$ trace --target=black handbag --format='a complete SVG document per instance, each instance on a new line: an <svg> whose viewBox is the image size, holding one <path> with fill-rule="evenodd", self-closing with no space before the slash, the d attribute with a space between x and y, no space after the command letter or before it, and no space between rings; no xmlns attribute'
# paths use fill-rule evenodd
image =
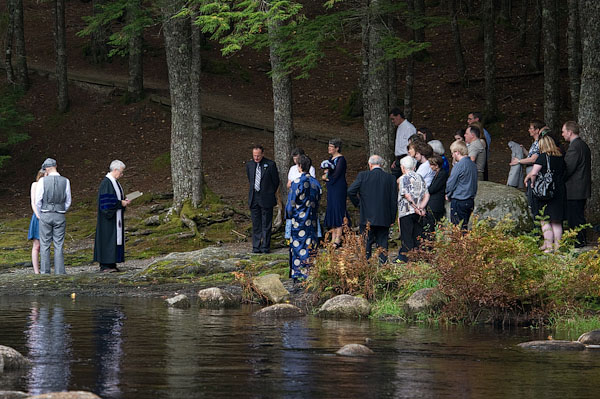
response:
<svg viewBox="0 0 600 399"><path fill-rule="evenodd" d="M555 188L555 184L552 171L550 168L549 154L546 154L547 168L546 172L538 174L538 175L533 185L532 192L535 197L541 200L549 200L554 198Z"/></svg>

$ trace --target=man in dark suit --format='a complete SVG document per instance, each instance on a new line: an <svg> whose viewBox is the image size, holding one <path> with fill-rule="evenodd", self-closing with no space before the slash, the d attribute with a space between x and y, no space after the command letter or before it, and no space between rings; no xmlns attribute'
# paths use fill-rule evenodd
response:
<svg viewBox="0 0 600 399"><path fill-rule="evenodd" d="M396 181L393 175L382 170L383 160L379 155L372 155L368 160L369 171L360 172L355 180L348 189L348 196L353 204L360 208L360 232L363 233L366 229L367 224L371 224L366 245L367 258L371 258L371 251L373 244L386 250L380 256L380 261L385 262L387 258L389 227L395 222L397 211L397 205L398 191Z"/></svg>
<svg viewBox="0 0 600 399"><path fill-rule="evenodd" d="M274 161L264 158L264 148L260 145L253 146L253 160L246 162L246 170L249 182L249 188L248 203L251 211L252 227L252 244L254 253L270 253L270 248L273 208L277 202L275 194L280 182L277 167Z"/></svg>
<svg viewBox="0 0 600 399"><path fill-rule="evenodd" d="M562 128L562 136L570 144L564 158L566 166L565 182L567 195L567 217L569 228L574 228L581 225L586 224L585 213L586 200L591 197L591 153L589 147L579 136L580 127L575 121L567 121ZM577 247L582 247L586 245L585 230L581 230L578 234L577 239L578 240Z"/></svg>

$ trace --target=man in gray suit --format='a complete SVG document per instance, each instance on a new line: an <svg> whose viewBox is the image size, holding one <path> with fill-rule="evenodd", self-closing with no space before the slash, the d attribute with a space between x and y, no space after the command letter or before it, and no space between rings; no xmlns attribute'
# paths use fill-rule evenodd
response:
<svg viewBox="0 0 600 399"><path fill-rule="evenodd" d="M372 155L368 161L369 171L360 172L355 180L348 189L348 196L353 204L360 208L360 229L361 235L366 230L367 224L370 225L366 246L366 253L367 259L371 257L371 252L373 244L385 250L380 255L380 260L383 264L387 259L388 239L390 225L395 222L397 211L398 188L394 176L383 170L383 159L377 155Z"/></svg>
<svg viewBox="0 0 600 399"><path fill-rule="evenodd" d="M51 158L47 158L42 165L42 170L47 171L47 176L41 178L37 185L35 199L35 205L40 216L40 222L39 226L40 234L41 274L50 274L50 246L53 241L54 245L54 262L55 274L66 274L64 265L63 246L65 234L66 223L65 214L71 204L71 196L70 181L57 172L56 161Z"/></svg>
<svg viewBox="0 0 600 399"><path fill-rule="evenodd" d="M569 228L574 228L586 223L585 217L585 213L586 200L591 197L591 153L587 144L579 137L580 127L575 121L567 121L562 128L562 136L570 144L564 158L566 166L565 180L567 196L567 217ZM578 240L577 247L582 247L586 245L585 231L581 230L578 234L577 239Z"/></svg>

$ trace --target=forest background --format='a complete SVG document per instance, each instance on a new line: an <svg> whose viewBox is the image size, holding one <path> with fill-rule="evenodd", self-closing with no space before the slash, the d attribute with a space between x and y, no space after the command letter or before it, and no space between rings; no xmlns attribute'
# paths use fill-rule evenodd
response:
<svg viewBox="0 0 600 399"><path fill-rule="evenodd" d="M417 127L429 127L448 149L455 131L465 126L468 112L482 111L492 136L490 177L494 182L505 183L510 155L507 144L512 139L529 148L528 124L531 119L543 119L554 129L557 138L562 122L576 118L583 126L582 136L592 147L593 177L597 180L599 152L597 121L600 116L600 30L600 4L590 0L493 0L397 1L365 0L358 2L294 2L119 1L35 1L9 0L1 2L5 55L3 102L11 100L14 87L19 88L18 111L11 115L3 104L2 155L0 198L3 215L26 216L29 212L29 186L45 157L57 158L60 172L71 179L75 201L93 201L98 184L112 158L122 159L128 167L122 182L126 191L173 192L176 212L186 200L197 206L203 198L203 183L229 203L244 209L247 183L242 164L250 158L252 143L264 143L268 157L276 159L282 175L287 174L291 147L304 146L315 163L326 158L326 140L340 136L348 145L344 151L349 161L348 181L365 168L369 152L379 152L390 159L394 132L389 120L389 109L398 104ZM599 214L598 187L594 187L588 214L595 223Z"/></svg>

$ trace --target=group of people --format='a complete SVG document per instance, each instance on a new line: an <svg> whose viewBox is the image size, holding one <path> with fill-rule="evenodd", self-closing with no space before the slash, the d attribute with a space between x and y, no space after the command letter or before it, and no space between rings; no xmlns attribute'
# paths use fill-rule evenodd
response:
<svg viewBox="0 0 600 399"><path fill-rule="evenodd" d="M318 211L323 188L316 178L316 172L311 160L300 147L292 151L293 165L289 168L287 185L288 197L285 209L286 217L286 237L290 243L290 277L296 281L306 279L309 265L322 235ZM246 162L246 171L249 183L248 203L252 222L252 241L253 253L270 253L273 208L277 204L276 193L280 183L278 171L275 162L264 157L264 149L260 144L253 147L253 160ZM342 227L347 216L346 205L347 184L346 179L346 161L342 153L342 141L334 138L328 145L329 158L321 164L324 171L322 178L327 187L327 208L324 221L326 226L330 228L333 245L340 247L342 236Z"/></svg>
<svg viewBox="0 0 600 399"><path fill-rule="evenodd" d="M530 207L533 215L542 217L541 224L544 241L541 249L549 253L557 249L563 233L563 221L567 220L569 228L575 228L586 224L585 211L587 199L591 197L591 153L589 147L579 136L580 128L576 122L568 121L562 125L561 134L568 146L567 150L563 151L544 123L538 120L534 120L529 123L529 134L533 141L529 151L524 149L510 160L510 166L526 165L526 174L524 182ZM554 188L552 198L538 198L533 187L536 181L542 175L546 176L551 171L551 178ZM577 235L576 247L586 246L586 239L585 230L581 229Z"/></svg>
<svg viewBox="0 0 600 399"><path fill-rule="evenodd" d="M480 122L481 114L474 112L469 114L465 131L458 131L450 148L451 160L446 158L443 145L425 128L417 129L407 120L399 109L394 108L389 116L396 127L395 159L391 166L392 174L385 171L385 160L375 153L368 158L368 170L359 173L355 181L348 187L346 179L346 161L342 153L342 140L332 139L328 145L329 158L320 164L324 171L322 178L327 187L327 205L324 221L330 232L333 245L338 248L342 242L342 227L347 220L346 197L360 210L359 231L366 234L367 257L371 257L373 245L382 249L379 260L386 261L390 226L397 222L401 240L398 260L406 260L406 253L415 248L424 231L432 231L437 223L445 214L445 202L450 201L450 221L466 229L473 210L479 181L487 179L487 163L491 139ZM524 181L532 214L542 214L543 250L552 251L558 247L562 234L562 222L566 219L571 229L585 224L584 212L587 199L591 197L591 155L589 147L579 136L579 126L573 120L562 125L562 136L570 145L564 154L541 121L532 121L528 130L534 142L528 152L522 148L510 162L510 166L526 165L527 171ZM31 206L33 211L28 236L33 241L32 262L35 273L50 274L50 248L53 243L55 274L65 274L63 247L66 224L65 214L71 205L70 180L58 173L56 161L50 157L44 161L31 188ZM311 160L299 147L291 153L294 162L288 173L288 197L286 207L286 236L290 243L290 276L295 280L304 280L322 234L319 218L319 205L322 189ZM117 264L124 261L124 231L123 214L129 203L118 180L123 174L126 164L116 159L99 186L97 224L93 260L99 263L101 272L118 272ZM264 147L257 145L252 149L253 159L245 164L249 185L248 203L252 222L252 247L254 253L270 253L273 209L277 202L276 194L280 181L276 163L264 157ZM537 198L532 187L538 175L544 175L551 170L554 188L552 198ZM581 230L577 235L578 247L586 244L585 231Z"/></svg>
<svg viewBox="0 0 600 399"><path fill-rule="evenodd" d="M391 166L391 174L385 171L385 162L382 156L374 154L369 157L367 170L359 173L355 181L347 188L346 175L346 161L341 153L342 143L339 139L330 140L328 147L330 158L319 165L326 170L321 179L327 184L327 207L324 220L331 233L332 243L338 248L341 244L342 226L347 216L346 197L360 210L359 231L366 234L367 258L371 257L373 246L381 248L380 261L386 262L390 227L398 222L401 242L397 260L406 261L406 253L417 247L424 232L433 231L436 225L446 214L446 201L450 202L450 221L466 230L474 208L479 181L487 180L491 138L489 132L483 127L480 112L468 113L466 128L457 132L450 147L450 159L446 158L443 144L434 138L428 128L417 129L407 120L399 109L395 108L390 113L391 122L396 126L395 159ZM543 122L532 121L529 132L534 139L533 147L521 157L512 159L511 165L530 165L524 181L533 214L540 213L548 219L542 222L544 244L541 249L548 251L556 249L562 234L562 220L567 219L571 228L585 224L584 212L586 200L591 195L591 160L589 147L579 138L579 126L574 122L566 122L562 128L562 136L570 145L564 156L552 137L542 133ZM290 276L295 279L304 279L322 233L320 229L318 209L322 191L311 161L300 148L293 152L294 163L288 174L288 198L286 208L287 225L286 236L290 241ZM264 148L258 146L253 149L254 160L247 163L246 168L250 185L249 198L253 227L253 252L267 253L270 247L271 221L279 179L275 163L264 158ZM547 200L536 199L532 192L531 186L539 173L544 173L549 168L553 171L556 187L554 198ZM585 233L582 229L578 236L578 246L585 245Z"/></svg>
<svg viewBox="0 0 600 399"><path fill-rule="evenodd" d="M35 274L51 274L51 263L50 254L52 244L54 248L54 274L66 274L63 249L66 227L66 214L72 203L70 180L58 173L56 159L46 158L36 176L36 180L31 186L31 206L33 211L28 234L28 239L33 241L32 256L32 263ZM130 202L124 195L121 185L117 181L123 174L126 164L116 159L109 165L109 171L101 183L98 194L98 208L97 221L93 260L99 263L101 272L119 272L116 264L124 261L124 234L123 213Z"/></svg>

